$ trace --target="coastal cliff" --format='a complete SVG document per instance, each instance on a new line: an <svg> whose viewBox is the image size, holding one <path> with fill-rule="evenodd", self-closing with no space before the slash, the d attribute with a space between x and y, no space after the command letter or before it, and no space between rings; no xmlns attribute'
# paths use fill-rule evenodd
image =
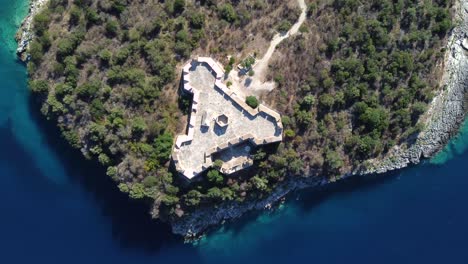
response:
<svg viewBox="0 0 468 264"><path fill-rule="evenodd" d="M362 177L368 175L381 174L407 167L413 164L418 164L422 159L431 157L443 148L457 132L466 115L468 84L468 47L467 43L468 33L468 0L458 0L455 5L456 13L455 17L456 25L450 35L447 45L444 64L444 74L440 83L441 91L434 99L427 113L427 119L425 128L418 136L415 143L407 149L396 148L384 159L371 161L372 167L362 171L351 171L342 178L353 177ZM224 221L238 218L251 210L266 210L290 193L297 190L327 185L331 182L326 179L318 179L314 177L305 177L303 178L292 178L282 184L264 199L247 203L227 202L217 207L203 208L186 217L179 219L172 224L173 232L188 237L195 237L209 227L214 226Z"/></svg>

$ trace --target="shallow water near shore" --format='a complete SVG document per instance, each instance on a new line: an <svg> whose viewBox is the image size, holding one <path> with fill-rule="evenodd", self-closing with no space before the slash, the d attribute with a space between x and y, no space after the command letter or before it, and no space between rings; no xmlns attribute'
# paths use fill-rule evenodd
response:
<svg viewBox="0 0 468 264"><path fill-rule="evenodd" d="M27 1L0 0L0 146L0 178L2 186L0 193L0 263L222 263L294 263L467 263L468 227L467 193L468 183L468 123L463 126L459 137L455 138L444 151L431 161L389 176L367 180L352 179L326 189L296 194L276 211L248 217L211 233L195 244L185 244L170 234L167 226L149 219L146 205L129 199L118 191L101 169L81 158L79 154L64 146L54 129L48 127L39 115L33 114L39 110L30 104L25 67L15 59L16 44L13 39L17 27L27 11Z"/></svg>

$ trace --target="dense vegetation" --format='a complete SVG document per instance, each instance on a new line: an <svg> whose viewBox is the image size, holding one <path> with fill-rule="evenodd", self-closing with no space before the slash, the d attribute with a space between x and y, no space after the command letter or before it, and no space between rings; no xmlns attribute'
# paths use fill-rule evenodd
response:
<svg viewBox="0 0 468 264"><path fill-rule="evenodd" d="M383 155L396 145L411 144L410 140L421 128L419 120L437 88L438 72L436 65L442 61L446 36L451 27L450 1L382 0L360 2L356 0L310 1L307 21L300 30L302 34L282 44L270 74L280 87L262 98L281 111L285 128L285 142L280 145L257 150L253 156L257 163L246 173L226 178L215 169L221 165L218 161L202 181L189 185L179 182L170 165L170 156L174 135L183 132L186 124L185 112L190 99L178 96L179 67L193 54L211 55L224 62L228 71L247 54L265 52L267 40L278 31L287 31L297 18L299 12L291 7L295 1L270 0L219 1L211 0L190 1L186 0L145 1L115 0L50 0L49 6L34 18L34 29L37 36L30 46L31 61L27 64L31 77L30 87L42 104L41 110L46 117L57 122L65 139L91 159L95 159L108 168L107 172L130 197L154 200L154 216L179 216L198 206L231 200L242 201L263 197L289 177L323 175L333 177L365 165L363 161ZM247 99L252 108L258 105L257 98ZM228 60L226 55L235 55Z"/></svg>
<svg viewBox="0 0 468 264"><path fill-rule="evenodd" d="M396 145L403 147L409 144L423 127L423 122L418 122L427 109L438 87L441 67L445 50L446 36L452 25L450 8L453 2L444 0L426 1L409 0L377 1L334 0L330 1L315 1L309 5L308 14L309 18L300 30L302 34L283 43L269 76L281 85L270 98L285 115L283 121L291 136L284 148L286 152L297 152L304 164L296 168L302 172L319 174L324 171L331 176L372 165L368 160L384 155Z"/></svg>

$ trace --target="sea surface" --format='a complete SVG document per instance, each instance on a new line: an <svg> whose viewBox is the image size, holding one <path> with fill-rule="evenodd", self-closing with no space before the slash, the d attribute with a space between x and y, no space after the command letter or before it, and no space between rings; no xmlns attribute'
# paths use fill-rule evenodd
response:
<svg viewBox="0 0 468 264"><path fill-rule="evenodd" d="M50 127L37 113L38 109L31 104L27 87L27 77L24 66L17 61L15 55L16 44L13 39L16 29L27 11L27 2L23 0L0 0L0 102L0 263L11 264L45 263L49 264L76 263L185 263L430 263L468 263L468 138L468 124L463 125L459 136L450 143L444 151L431 161L391 175L367 179L352 179L321 190L303 192L295 194L275 212L253 215L211 233L196 244L185 244L171 234L167 226L149 219L146 206L119 193L101 169L86 161L59 140L56 130Z"/></svg>

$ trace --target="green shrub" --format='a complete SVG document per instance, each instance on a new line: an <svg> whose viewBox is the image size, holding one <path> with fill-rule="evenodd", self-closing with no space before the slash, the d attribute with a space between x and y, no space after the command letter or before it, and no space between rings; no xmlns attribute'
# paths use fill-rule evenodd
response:
<svg viewBox="0 0 468 264"><path fill-rule="evenodd" d="M44 10L34 16L33 21L33 27L36 34L40 36L46 31L51 21L51 16L49 11L47 10L49 9L44 9Z"/></svg>
<svg viewBox="0 0 468 264"><path fill-rule="evenodd" d="M78 7L74 6L72 6L72 8L70 10L70 23L73 25L77 25L79 23L81 15L81 11Z"/></svg>
<svg viewBox="0 0 468 264"><path fill-rule="evenodd" d="M198 29L202 29L204 25L205 21L205 16L203 13L197 12L192 12L190 15L189 19L191 28Z"/></svg>
<svg viewBox="0 0 468 264"><path fill-rule="evenodd" d="M230 23L232 23L236 21L237 19L237 15L235 10L231 4L227 3L222 5L221 6L219 9L220 17Z"/></svg>
<svg viewBox="0 0 468 264"><path fill-rule="evenodd" d="M155 187L157 185L158 181L156 177L154 176L147 176L142 182L145 187L148 188Z"/></svg>
<svg viewBox="0 0 468 264"><path fill-rule="evenodd" d="M289 20L284 20L278 25L277 29L278 31L284 33L288 31L289 31L289 30L292 26L291 22L287 21Z"/></svg>
<svg viewBox="0 0 468 264"><path fill-rule="evenodd" d="M33 80L29 82L29 84L30 90L35 93L43 94L47 93L49 89L49 85L47 81L45 80Z"/></svg>
<svg viewBox="0 0 468 264"><path fill-rule="evenodd" d="M29 53L31 57L31 61L37 65L40 63L43 57L44 52L42 44L38 41L36 40L34 40L30 43L29 48Z"/></svg>
<svg viewBox="0 0 468 264"><path fill-rule="evenodd" d="M119 25L117 21L113 20L109 20L105 25L106 33L109 37L115 37L118 33L119 29Z"/></svg>
<svg viewBox="0 0 468 264"><path fill-rule="evenodd" d="M112 53L107 49L102 50L99 54L99 57L103 64L104 63L105 65L109 65L109 63L112 57Z"/></svg>
<svg viewBox="0 0 468 264"><path fill-rule="evenodd" d="M183 12L185 8L186 2L185 4L185 0L175 0L174 3L173 7L174 13L178 14Z"/></svg>
<svg viewBox="0 0 468 264"><path fill-rule="evenodd" d="M211 170L207 173L207 177L208 181L214 184L221 184L224 180L223 176L218 172L220 171L215 170Z"/></svg>
<svg viewBox="0 0 468 264"><path fill-rule="evenodd" d="M58 42L57 47L58 48L57 55L59 55L61 57L65 57L72 54L74 51L76 47L76 46L74 42L71 38L67 38L65 37Z"/></svg>
<svg viewBox="0 0 468 264"><path fill-rule="evenodd" d="M203 196L199 191L195 190L192 190L188 192L185 197L185 203L190 206L195 206L199 205L200 201Z"/></svg>
<svg viewBox="0 0 468 264"><path fill-rule="evenodd" d="M259 104L258 99L254 96L247 96L246 100L246 104L255 109L256 108L260 105Z"/></svg>

